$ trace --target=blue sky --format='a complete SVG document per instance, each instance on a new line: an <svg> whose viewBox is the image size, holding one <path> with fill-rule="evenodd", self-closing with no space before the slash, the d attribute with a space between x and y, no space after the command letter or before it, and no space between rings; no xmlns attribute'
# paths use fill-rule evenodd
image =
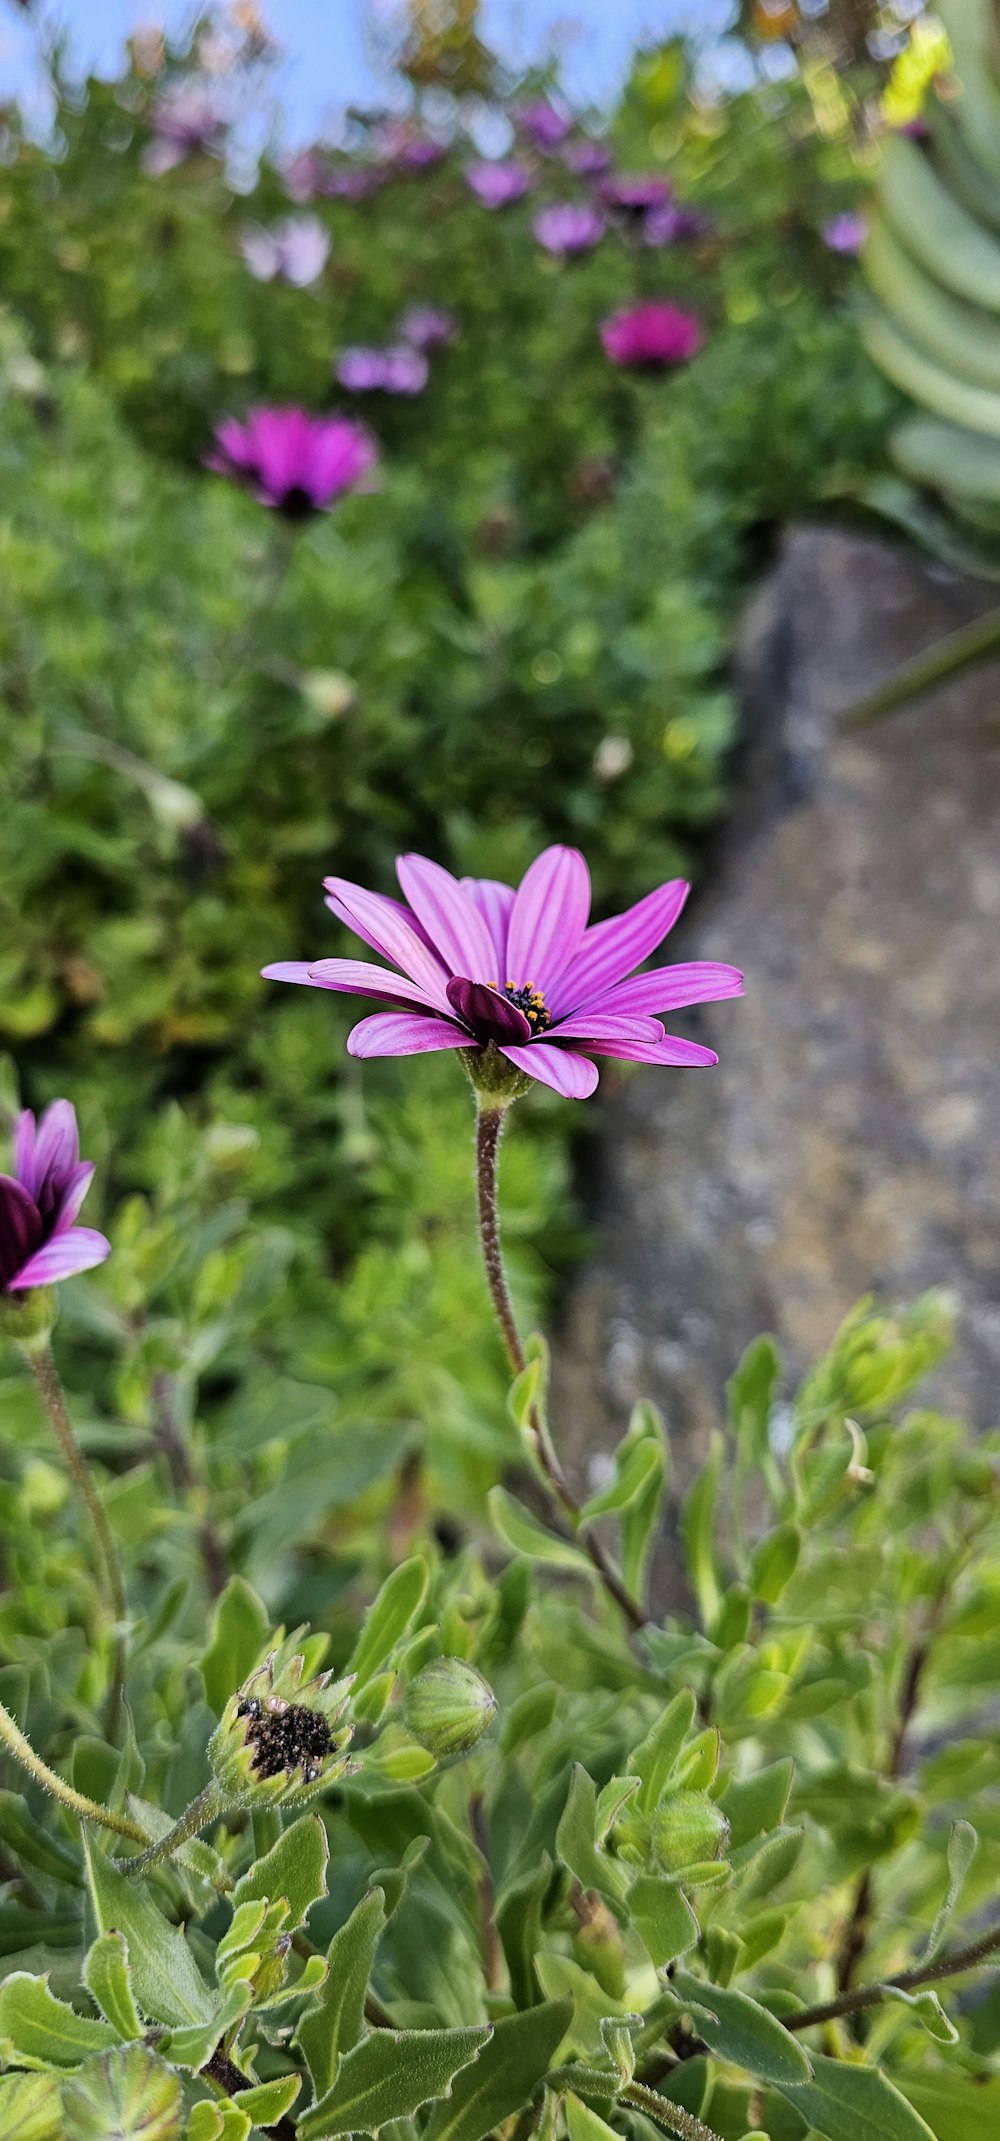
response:
<svg viewBox="0 0 1000 2141"><path fill-rule="evenodd" d="M599 100L614 88L637 41L667 34L679 27L721 27L727 12L726 0L482 0L486 36L510 59L539 53L556 33L565 53L567 86L580 100ZM264 12L285 53L281 91L294 133L309 135L332 108L377 95L379 85L366 42L364 20L388 2L385 0L272 0ZM34 11L47 26L58 23L69 29L75 49L88 64L112 68L125 36L140 22L158 19L179 27L191 16L189 0L62 0L46 0ZM35 34L11 0L0 0L0 81L3 93L29 94L35 71Z"/></svg>

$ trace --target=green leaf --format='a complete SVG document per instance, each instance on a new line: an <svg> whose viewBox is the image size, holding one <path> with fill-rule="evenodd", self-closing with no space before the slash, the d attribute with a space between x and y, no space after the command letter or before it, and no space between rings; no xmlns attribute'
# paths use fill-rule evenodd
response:
<svg viewBox="0 0 1000 2141"><path fill-rule="evenodd" d="M328 1951L328 1972L324 1984L299 2021L295 2037L303 2053L316 2096L321 2097L334 2081L340 2056L354 2047L362 2034L365 1996L379 1939L386 1921L384 1891L376 1887L364 1896L344 1925L333 1936Z"/></svg>
<svg viewBox="0 0 1000 2141"><path fill-rule="evenodd" d="M217 1999L208 2018L201 2023L182 2025L172 2028L163 2044L172 2063L197 2073L206 2064L220 2038L237 2028L250 2008L253 1996L251 1984L241 1979Z"/></svg>
<svg viewBox="0 0 1000 2141"><path fill-rule="evenodd" d="M39 2073L0 2076L0 2134L4 2141L66 2141L59 2082L54 2075Z"/></svg>
<svg viewBox="0 0 1000 2141"><path fill-rule="evenodd" d="M556 1847L559 1857L584 1888L602 1895L620 1912L626 1881L624 1869L596 1847L597 1813L596 1788L588 1773L579 1763L573 1769L568 1796L556 1833Z"/></svg>
<svg viewBox="0 0 1000 2141"><path fill-rule="evenodd" d="M420 1556L415 1556L397 1566L386 1580L368 1612L348 1668L356 1677L355 1684L359 1689L378 1672L411 1625L425 1598L429 1579L428 1563Z"/></svg>
<svg viewBox="0 0 1000 2141"><path fill-rule="evenodd" d="M721 1434L713 1435L708 1460L690 1488L682 1506L681 1531L688 1573L698 1601L703 1629L710 1629L718 1614L722 1596L714 1545L715 1515L724 1458L724 1446Z"/></svg>
<svg viewBox="0 0 1000 2141"><path fill-rule="evenodd" d="M1000 2077L968 2077L952 2071L946 2077L930 2076L901 2080L898 2086L918 2116L924 2119L937 2141L995 2141L1000 2131ZM924 2135L924 2126L917 2129Z"/></svg>
<svg viewBox="0 0 1000 2141"><path fill-rule="evenodd" d="M49 1992L47 1976L36 1976L17 1971L6 1978L0 1986L0 2056L6 2062L32 2068L51 2066L69 2069L77 2067L93 2053L113 2048L119 2042L114 2031L104 2022L81 2016Z"/></svg>
<svg viewBox="0 0 1000 2141"><path fill-rule="evenodd" d="M880 2070L815 2055L813 2079L797 2087L780 2081L776 2084L801 2116L829 2141L936 2141L932 2130ZM961 2141L970 2141L968 2129L962 2132Z"/></svg>
<svg viewBox="0 0 1000 2141"><path fill-rule="evenodd" d="M642 1782L638 1805L642 1811L651 1811L657 1806L695 1718L697 1704L694 1692L686 1688L681 1690L665 1708L648 1734L630 1754L627 1765L629 1774L638 1776Z"/></svg>
<svg viewBox="0 0 1000 2141"><path fill-rule="evenodd" d="M535 2006L522 2013L505 2017L495 2023L492 2037L475 2061L458 2076L448 2100L437 2105L425 2130L423 2141L482 2141L496 2126L528 2105L548 2070L572 2020L573 2004L568 1998Z"/></svg>
<svg viewBox="0 0 1000 2141"><path fill-rule="evenodd" d="M19 1794L5 1790L0 1792L0 1842L7 1845L19 1863L34 1866L55 1880L77 1886L82 1886L82 1862L79 1849L53 1835L32 1815L24 1798Z"/></svg>
<svg viewBox="0 0 1000 2141"><path fill-rule="evenodd" d="M88 2061L63 2086L63 2104L67 2133L76 2141L179 2141L183 2110L180 2078L148 2048L132 2044Z"/></svg>
<svg viewBox="0 0 1000 2141"><path fill-rule="evenodd" d="M238 2104L240 2110L249 2116L252 2126L264 2129L275 2124L291 2109L301 2091L301 2078L297 2075L287 2075L260 2084L239 2093Z"/></svg>
<svg viewBox="0 0 1000 2141"><path fill-rule="evenodd" d="M564 2111L570 2141L620 2141L620 2136L595 2112L570 2090L564 2098Z"/></svg>
<svg viewBox="0 0 1000 2141"><path fill-rule="evenodd" d="M745 1350L735 1371L726 1386L728 1420L733 1437L759 1466L769 1457L769 1424L775 1389L780 1371L780 1358L774 1337L764 1334L755 1339Z"/></svg>
<svg viewBox="0 0 1000 2141"><path fill-rule="evenodd" d="M215 1715L220 1717L228 1699L248 1676L265 1648L270 1632L270 1624L265 1607L255 1591L240 1575L233 1575L215 1604L209 1645L199 1660L208 1703Z"/></svg>
<svg viewBox="0 0 1000 2141"><path fill-rule="evenodd" d="M525 1366L514 1378L509 1392L508 1405L515 1424L522 1432L529 1427L532 1410L538 1410L544 1417L550 1369L549 1349L543 1336L536 1332L531 1334L525 1347Z"/></svg>
<svg viewBox="0 0 1000 2141"><path fill-rule="evenodd" d="M583 1505L580 1512L582 1520L588 1522L603 1515L621 1512L646 1492L654 1476L661 1481L664 1473L663 1453L651 1439L643 1438L625 1452L624 1445L619 1449L616 1476L608 1487L589 1498Z"/></svg>
<svg viewBox="0 0 1000 2141"><path fill-rule="evenodd" d="M117 1931L110 1931L99 1936L90 1949L83 1967L83 1981L100 2011L119 2036L126 2041L135 2040L143 2036L143 2025L136 2006L131 1984L127 1943L123 1934Z"/></svg>
<svg viewBox="0 0 1000 2141"><path fill-rule="evenodd" d="M511 1550L531 1561L552 1567L570 1568L592 1577L595 1571L586 1553L572 1542L549 1532L527 1509L500 1485L491 1489L487 1498L492 1522L497 1535Z"/></svg>
<svg viewBox="0 0 1000 2141"><path fill-rule="evenodd" d="M646 1469L641 1485L620 1510L619 1521L623 1579L633 1596L642 1597L647 1565L656 1537L669 1474L669 1448L663 1420L656 1407L646 1401L640 1401L634 1409L628 1431L619 1454L628 1453L633 1446L656 1450L656 1465Z"/></svg>
<svg viewBox="0 0 1000 2141"><path fill-rule="evenodd" d="M681 1971L674 1974L669 1988L683 2005L693 2013L699 2034L714 2052L758 2079L775 2086L807 2081L811 2072L811 2061L793 2036L768 2011L743 1992L706 1983Z"/></svg>
<svg viewBox="0 0 1000 2141"><path fill-rule="evenodd" d="M692 1946L699 1937L698 1921L677 1883L659 1876L640 1875L633 1883L628 1893L628 1907L632 1921L653 1963L659 1968L665 1967Z"/></svg>
<svg viewBox="0 0 1000 2141"><path fill-rule="evenodd" d="M958 1904L965 1880L978 1851L979 1839L975 1828L966 1820L957 1820L951 1827L947 1853L949 1884L945 1900L934 1921L922 1960L929 1961L935 1959L944 1945L952 1917Z"/></svg>
<svg viewBox="0 0 1000 2141"><path fill-rule="evenodd" d="M957 2043L959 2034L945 2011L936 1992L928 1988L912 1993L888 1985L884 1990L887 2001L903 2005L910 2009L929 2035L939 2042L950 2045Z"/></svg>
<svg viewBox="0 0 1000 2141"><path fill-rule="evenodd" d="M148 1891L137 1881L124 1877L85 1831L84 1846L97 1923L101 1931L120 1931L127 1941L135 2000L144 2017L173 2026L207 2023L215 2011L215 2000L197 1967L181 1927L167 1924Z"/></svg>
<svg viewBox="0 0 1000 2141"><path fill-rule="evenodd" d="M345 2134L376 2134L386 2123L410 2116L425 2103L448 2095L455 2076L474 2060L491 2035L489 2024L475 2027L419 2031L376 2030L341 2058L334 2086L298 2123L298 2141L333 2141Z"/></svg>
<svg viewBox="0 0 1000 2141"><path fill-rule="evenodd" d="M329 1855L329 1847L323 1823L316 1814L304 1814L282 1833L271 1850L254 1863L237 1884L232 1899L234 1911L247 1901L265 1899L269 1902L282 1898L289 1904L288 1926L291 1931L302 1925L312 1905L326 1893L326 1868Z"/></svg>
<svg viewBox="0 0 1000 2141"><path fill-rule="evenodd" d="M743 1779L735 1780L728 1785L719 1802L730 1824L730 1847L732 1851L780 1828L791 1789L794 1767L791 1757L785 1757Z"/></svg>
<svg viewBox="0 0 1000 2141"><path fill-rule="evenodd" d="M785 1523L765 1535L758 1543L751 1557L750 1572L750 1588L754 1596L767 1604L773 1605L777 1602L797 1567L801 1549L802 1537L799 1528L791 1523Z"/></svg>
<svg viewBox="0 0 1000 2141"><path fill-rule="evenodd" d="M535 1974L544 1994L550 2000L570 1998L573 2004L573 2014L570 2026L571 2040L574 2050L587 2057L603 2052L602 2024L609 2015L625 2016L630 2010L606 1992L594 1975L569 1957L541 1950L535 1957Z"/></svg>

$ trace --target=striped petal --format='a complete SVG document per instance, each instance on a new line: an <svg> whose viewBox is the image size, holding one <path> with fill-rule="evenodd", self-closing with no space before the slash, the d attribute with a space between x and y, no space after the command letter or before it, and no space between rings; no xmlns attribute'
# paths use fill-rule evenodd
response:
<svg viewBox="0 0 1000 2141"><path fill-rule="evenodd" d="M687 881L673 880L655 890L624 913L588 928L573 960L562 976L550 1008L555 1013L578 1009L626 978L659 944L677 921L690 889Z"/></svg>
<svg viewBox="0 0 1000 2141"><path fill-rule="evenodd" d="M525 1046L502 1046L501 1053L518 1069L566 1097L580 1099L589 1097L595 1089L599 1078L597 1067L584 1056L572 1051L537 1041Z"/></svg>
<svg viewBox="0 0 1000 2141"><path fill-rule="evenodd" d="M30 1196L34 1197L40 1176L36 1164L36 1126L33 1111L25 1109L21 1112L17 1123L14 1142L14 1169L16 1178L23 1186Z"/></svg>
<svg viewBox="0 0 1000 2141"><path fill-rule="evenodd" d="M412 853L397 858L396 869L402 891L450 974L469 975L483 982L504 977L492 974L495 951L490 933L479 909L449 872L431 860Z"/></svg>
<svg viewBox="0 0 1000 2141"><path fill-rule="evenodd" d="M586 927L590 905L590 880L586 862L578 850L556 845L542 853L528 869L518 888L510 920L507 949L508 974L498 979L512 979L517 987L532 985L548 995L578 951Z"/></svg>
<svg viewBox="0 0 1000 2141"><path fill-rule="evenodd" d="M325 880L325 903L331 911L355 933L360 935L376 949L382 949L351 917L335 888L346 885L347 881L331 878ZM387 895L370 893L368 897L386 911L388 916L406 921L422 941L431 948L422 927L405 903ZM350 889L354 891L360 889L352 885Z"/></svg>
<svg viewBox="0 0 1000 2141"><path fill-rule="evenodd" d="M607 1009L619 1013L639 1015L686 1007L699 1002L732 998L743 994L743 977L740 971L729 965L713 962L691 962L642 972L620 983L601 999Z"/></svg>
<svg viewBox="0 0 1000 2141"><path fill-rule="evenodd" d="M711 1067L719 1061L716 1052L675 1036L665 1035L662 1041L657 1043L641 1043L622 1041L594 1044L595 1052L624 1060L655 1064L665 1067Z"/></svg>
<svg viewBox="0 0 1000 2141"><path fill-rule="evenodd" d="M52 1284L96 1267L104 1261L111 1252L111 1244L102 1233L90 1228L75 1228L70 1231L56 1236L38 1250L8 1283L8 1291L15 1291Z"/></svg>
<svg viewBox="0 0 1000 2141"><path fill-rule="evenodd" d="M474 1045L468 1032L450 1020L399 1012L373 1014L353 1028L347 1039L347 1052L356 1057L402 1056Z"/></svg>
<svg viewBox="0 0 1000 2141"><path fill-rule="evenodd" d="M9 1286L13 1276L38 1247L43 1231L41 1217L33 1198L21 1182L7 1175L0 1175L0 1287Z"/></svg>
<svg viewBox="0 0 1000 2141"><path fill-rule="evenodd" d="M549 1030L548 1039L576 1038L586 1045L604 1040L615 1040L656 1043L663 1039L663 1026L651 1017L617 1015L598 1007L591 1007L560 1021Z"/></svg>
<svg viewBox="0 0 1000 2141"><path fill-rule="evenodd" d="M509 924L516 896L513 889L500 881L482 880L467 877L460 880L461 887L476 906L487 926L494 952L494 964L489 971L489 978L496 980L502 986L507 976L507 948Z"/></svg>
<svg viewBox="0 0 1000 2141"><path fill-rule="evenodd" d="M331 958L318 961L307 969L308 977L314 985L336 992L358 994L403 1007L421 1007L429 1011L439 1008L436 1002L430 1003L419 985L402 976L369 962Z"/></svg>
<svg viewBox="0 0 1000 2141"><path fill-rule="evenodd" d="M430 1001L443 1011L447 1010L445 991L446 974L439 960L398 904L341 879L329 878L323 881L329 897L328 902L349 926L384 957L388 958L419 986Z"/></svg>
<svg viewBox="0 0 1000 2141"><path fill-rule="evenodd" d="M61 1235L71 1228L81 1207L95 1172L94 1163L81 1163L72 1172L61 1196L52 1229L53 1236Z"/></svg>

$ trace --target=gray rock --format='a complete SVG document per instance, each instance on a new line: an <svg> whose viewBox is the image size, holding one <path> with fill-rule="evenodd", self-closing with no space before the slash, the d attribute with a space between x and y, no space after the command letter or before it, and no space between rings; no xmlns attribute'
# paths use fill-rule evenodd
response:
<svg viewBox="0 0 1000 2141"><path fill-rule="evenodd" d="M685 1485L722 1410L724 1383L746 1342L763 1329L778 1335L792 1380L828 1342L851 1303L870 1290L899 1303L934 1285L956 1294L961 1319L955 1354L934 1383L937 1401L995 1425L1000 1384L1000 664L991 661L858 736L838 733L837 714L906 659L997 602L997 592L866 536L797 529L745 621L739 662L751 741L737 785L737 808L704 875L705 889L668 955L729 960L746 968L747 997L676 1016L676 1029L719 1048L714 1071L637 1071L616 1092L606 1070L604 1128L594 1193L601 1251L569 1300L558 1366L555 1418L578 1479L599 1479L634 1399L647 1394L665 1409L676 1454L675 1485Z"/></svg>

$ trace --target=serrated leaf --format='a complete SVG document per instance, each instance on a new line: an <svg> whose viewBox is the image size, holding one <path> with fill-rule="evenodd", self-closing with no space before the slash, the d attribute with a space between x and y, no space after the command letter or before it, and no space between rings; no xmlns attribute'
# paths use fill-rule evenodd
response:
<svg viewBox="0 0 1000 2141"><path fill-rule="evenodd" d="M208 2023L215 2010L215 2000L198 1969L181 1927L167 1923L147 1890L139 1882L124 1877L85 1832L84 1846L96 1918L101 1931L122 1931L128 1944L134 1997L143 2016L174 2027Z"/></svg>
<svg viewBox="0 0 1000 2141"><path fill-rule="evenodd" d="M935 2141L935 2135L920 2115L879 2069L814 2055L814 2076L802 2085L775 2084L804 2119L829 2141Z"/></svg>
<svg viewBox="0 0 1000 2141"><path fill-rule="evenodd" d="M253 1864L237 1884L232 1897L234 1911L248 1901L285 1899L289 1908L288 1927L291 1931L302 1925L312 1905L326 1894L326 1870L329 1854L329 1847L323 1823L316 1814L304 1814L282 1833L271 1850Z"/></svg>
<svg viewBox="0 0 1000 2141"><path fill-rule="evenodd" d="M249 2117L252 2126L265 2129L275 2124L288 2113L296 2101L301 2089L301 2078L296 2075L287 2075L256 2085L245 2091L239 2091L238 2108Z"/></svg>
<svg viewBox="0 0 1000 2141"><path fill-rule="evenodd" d="M377 1674L411 1625L425 1598L429 1579L428 1563L420 1556L414 1556L397 1567L386 1580L368 1612L348 1668L355 1676L355 1686L360 1689Z"/></svg>
<svg viewBox="0 0 1000 2141"><path fill-rule="evenodd" d="M83 1982L101 2013L122 2040L129 2041L143 2036L143 2025L136 2006L131 1984L127 1941L120 1931L109 1931L99 1936L88 1951L83 1970Z"/></svg>
<svg viewBox="0 0 1000 2141"><path fill-rule="evenodd" d="M473 2061L491 2036L489 2024L464 2028L418 2031L376 2030L342 2057L333 2087L298 2123L298 2141L333 2141L345 2134L376 2134L385 2123L410 2116L426 2103L448 2095L456 2075Z"/></svg>
<svg viewBox="0 0 1000 2141"><path fill-rule="evenodd" d="M696 1699L691 1689L685 1687L665 1707L655 1725L628 1757L628 1774L640 1777L641 1787L638 1804L643 1811L651 1811L657 1806L695 1718Z"/></svg>
<svg viewBox="0 0 1000 2141"><path fill-rule="evenodd" d="M568 1797L556 1831L556 1847L559 1857L584 1888L602 1895L620 1913L626 1882L624 1870L606 1854L599 1852L595 1842L597 1827L597 1805L595 1784L581 1764L576 1764L573 1769Z"/></svg>
<svg viewBox="0 0 1000 2141"><path fill-rule="evenodd" d="M197 2073L205 2066L220 2039L237 2028L250 2007L252 1999L252 1989L248 1983L239 1982L230 1986L214 2007L206 2021L172 2028L164 2041L164 2046L173 2064Z"/></svg>
<svg viewBox="0 0 1000 2141"><path fill-rule="evenodd" d="M363 1897L345 1924L334 1934L327 1953L328 1973L320 1992L301 2017L295 2035L303 2054L318 2099L334 2082L340 2056L354 2047L362 2034L365 1996L381 1933L386 1921L384 1892L376 1887Z"/></svg>
<svg viewBox="0 0 1000 2141"><path fill-rule="evenodd" d="M54 2075L41 2073L0 2075L0 2134L4 2141L66 2141L59 2081Z"/></svg>
<svg viewBox="0 0 1000 2141"><path fill-rule="evenodd" d="M14 1972L0 1984L0 2056L6 2062L32 2068L53 2067L73 2069L94 2053L114 2048L119 2039L107 2023L81 2016L50 1992L47 1976L34 1976L25 1972Z"/></svg>
<svg viewBox="0 0 1000 2141"><path fill-rule="evenodd" d="M595 1571L586 1553L572 1542L550 1532L518 1501L501 1486L495 1486L487 1497L492 1522L498 1537L513 1551L531 1561L547 1566L569 1568L592 1577Z"/></svg>
<svg viewBox="0 0 1000 2141"><path fill-rule="evenodd" d="M458 2075L448 2100L437 2105L425 2130L423 2141L482 2141L495 2127L527 2106L550 2067L573 2016L573 2002L568 1998L535 2006L522 2013L507 2016L494 2023L492 2039L485 2045L478 2058Z"/></svg>
<svg viewBox="0 0 1000 2141"><path fill-rule="evenodd" d="M698 1921L677 1883L658 1876L640 1875L629 1889L627 1901L631 1919L654 1965L664 1968L692 1946L699 1937Z"/></svg>
<svg viewBox="0 0 1000 2141"><path fill-rule="evenodd" d="M266 1646L270 1632L270 1622L264 1605L250 1584L238 1575L233 1575L215 1604L209 1643L199 1662L205 1688L206 1700L216 1716L220 1716L229 1698L249 1675Z"/></svg>
<svg viewBox="0 0 1000 2141"><path fill-rule="evenodd" d="M810 2059L796 2039L767 2010L743 1992L710 1984L681 1971L674 1974L669 1988L695 2016L698 2033L714 2052L772 2087L807 2082L812 2071Z"/></svg>

